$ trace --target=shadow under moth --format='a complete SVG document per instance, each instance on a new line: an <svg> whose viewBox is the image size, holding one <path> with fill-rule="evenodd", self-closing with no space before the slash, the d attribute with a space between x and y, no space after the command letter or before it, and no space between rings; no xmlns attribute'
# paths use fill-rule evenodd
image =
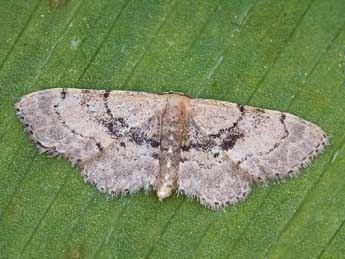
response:
<svg viewBox="0 0 345 259"><path fill-rule="evenodd" d="M86 90L66 88L57 88L35 92L24 96L16 105L18 115L24 124L32 139L41 151L50 155L62 155L74 164L78 164L85 179L96 186L98 190L115 196L127 193L136 193L142 188L146 191L155 190L160 201L168 197L175 191L197 199L205 206L216 210L241 201L247 197L253 183L265 183L295 176L301 167L309 165L312 158L322 151L327 143L327 136L318 126L291 114L241 105L223 101L202 99L193 99L185 95L176 93L156 94L141 92L97 90Z"/></svg>

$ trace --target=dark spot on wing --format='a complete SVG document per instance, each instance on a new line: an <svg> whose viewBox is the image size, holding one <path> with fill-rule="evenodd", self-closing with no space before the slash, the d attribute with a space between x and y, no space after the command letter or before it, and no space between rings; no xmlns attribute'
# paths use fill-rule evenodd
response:
<svg viewBox="0 0 345 259"><path fill-rule="evenodd" d="M120 146L122 147L126 147L126 144L124 142L120 142Z"/></svg>
<svg viewBox="0 0 345 259"><path fill-rule="evenodd" d="M227 128L222 129L216 134L210 134L209 137L212 138L217 138L221 140L221 143L220 145L224 151L230 149L236 144L237 140L243 138L244 136L243 132L238 128L238 122L242 119L242 115L236 122L234 122L232 126Z"/></svg>
<svg viewBox="0 0 345 259"><path fill-rule="evenodd" d="M103 148L100 142L96 142L96 147L97 145L98 150L102 152L103 150Z"/></svg>
<svg viewBox="0 0 345 259"><path fill-rule="evenodd" d="M182 157L180 157L180 162L183 163L187 162L189 159L185 157L180 156Z"/></svg>
<svg viewBox="0 0 345 259"><path fill-rule="evenodd" d="M243 131L238 128L239 122L243 119L244 113L244 105L238 105L239 109L242 113L238 118L230 127L226 128L219 129L217 133L208 134L207 136L203 136L198 140L187 145L187 143L181 147L182 151L189 151L190 148L194 148L194 149L206 151L218 146L225 150L231 149L236 143L238 139L243 139L244 135ZM197 139L200 131L197 127L196 134Z"/></svg>
<svg viewBox="0 0 345 259"><path fill-rule="evenodd" d="M140 128L136 127L132 127L131 129L130 127L130 136L132 141L136 143L136 144L141 146L142 145L146 142L146 139L145 134Z"/></svg>
<svg viewBox="0 0 345 259"><path fill-rule="evenodd" d="M152 157L157 160L158 158L159 160L159 154L155 152L153 154L152 152Z"/></svg>
<svg viewBox="0 0 345 259"><path fill-rule="evenodd" d="M182 151L187 152L190 150L191 146L189 145L182 145L181 147Z"/></svg>
<svg viewBox="0 0 345 259"><path fill-rule="evenodd" d="M210 150L216 146L217 146L217 144L214 140L210 139L209 140L205 140L201 142L197 143L192 143L191 142L190 147L198 150L202 150L205 151Z"/></svg>
<svg viewBox="0 0 345 259"><path fill-rule="evenodd" d="M156 148L161 144L159 142L153 139L148 139L147 141L152 147Z"/></svg>
<svg viewBox="0 0 345 259"><path fill-rule="evenodd" d="M129 128L129 126L124 119L125 118L117 117L112 117L108 118L103 118L98 120L107 130L107 131L112 137L117 138L123 137L125 135L128 139L129 141L133 142L138 145L141 146L145 144L149 145L155 148L159 147L160 143L158 138L157 140L155 136L147 136L146 130L138 127L133 127ZM119 145L125 146L125 143Z"/></svg>
<svg viewBox="0 0 345 259"><path fill-rule="evenodd" d="M213 156L215 158L219 157L219 153L214 153Z"/></svg>
<svg viewBox="0 0 345 259"><path fill-rule="evenodd" d="M242 139L244 136L244 134L240 132L236 131L234 131L226 136L223 140L221 146L223 150L228 150L234 147L239 138L240 139Z"/></svg>
<svg viewBox="0 0 345 259"><path fill-rule="evenodd" d="M128 125L123 118L119 117L109 117L111 118L107 118L98 120L101 124L102 125L106 128L108 133L113 136L113 137L118 138L122 136L121 132L123 128L127 128L129 127Z"/></svg>
<svg viewBox="0 0 345 259"><path fill-rule="evenodd" d="M102 124L107 130L109 134L115 137L117 137L117 138L122 136L123 135L119 133L119 128L113 121L103 120L102 119Z"/></svg>

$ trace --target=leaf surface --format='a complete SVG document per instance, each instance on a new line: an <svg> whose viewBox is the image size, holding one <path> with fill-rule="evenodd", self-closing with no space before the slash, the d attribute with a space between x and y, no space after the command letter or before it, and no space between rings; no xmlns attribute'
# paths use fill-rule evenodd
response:
<svg viewBox="0 0 345 259"><path fill-rule="evenodd" d="M306 0L176 1L78 0L68 1L60 8L53 9L47 1L31 0L0 1L1 40L0 45L0 249L2 258L110 258L342 258L345 253L345 179L344 175L345 161L345 2L341 0ZM123 89L154 92L174 91L183 92L195 97L219 99L293 113L317 124L331 136L330 143L324 154L318 157L308 169L304 169L299 177L283 183L254 188L247 201L218 213L202 207L195 200L174 196L160 203L153 193L111 199L97 192L94 187L84 183L77 168L73 168L65 161L40 155L30 142L15 114L14 104L23 94L52 87L71 87L101 89Z"/></svg>

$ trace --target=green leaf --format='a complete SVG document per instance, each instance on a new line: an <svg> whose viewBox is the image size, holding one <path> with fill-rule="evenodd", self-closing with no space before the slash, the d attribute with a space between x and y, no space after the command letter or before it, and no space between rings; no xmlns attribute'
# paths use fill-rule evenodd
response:
<svg viewBox="0 0 345 259"><path fill-rule="evenodd" d="M96 256L100 258L288 258L342 258L345 253L345 144L345 2L341 0L299 0L181 1L77 0L69 1L57 8L52 8L48 1L34 0L1 1L0 6L1 41L0 48L0 258L92 258ZM40 89L63 86L104 89L126 89L152 92L171 91L184 92L193 96L223 100L290 112L317 124L332 137L324 155L318 157L308 169L303 170L299 177L283 183L254 188L247 201L219 212L210 211L195 201L182 196L174 196L160 203L153 193L111 199L97 192L94 187L84 183L77 168L73 168L65 161L40 155L28 139L21 124L15 117L14 103L23 95Z"/></svg>

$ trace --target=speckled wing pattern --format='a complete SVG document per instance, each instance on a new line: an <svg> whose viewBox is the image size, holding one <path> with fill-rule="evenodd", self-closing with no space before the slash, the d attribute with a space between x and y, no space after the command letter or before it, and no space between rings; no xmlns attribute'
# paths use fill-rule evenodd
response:
<svg viewBox="0 0 345 259"><path fill-rule="evenodd" d="M90 182L95 184L100 191L106 192L114 195L129 192L136 192L141 188L148 190L154 183L159 171L159 164L157 159L159 151L160 117L164 104L164 100L153 94L121 91L112 92L104 91L69 89L52 89L36 92L25 96L17 105L18 114L35 142L41 151L53 155L63 155L73 163L79 163L82 168L82 175Z"/></svg>
<svg viewBox="0 0 345 259"><path fill-rule="evenodd" d="M81 167L84 178L95 185L100 191L115 195L153 189L161 200L169 196L173 190L196 198L204 205L212 209L220 209L245 199L248 196L252 183L266 183L272 180L283 179L297 175L300 168L309 164L312 158L322 151L327 143L327 135L317 126L296 116L286 113L213 100L193 99L176 93L159 95L141 92L90 90L57 88L32 93L23 97L17 104L17 113L30 135L41 151L51 155L62 155Z"/></svg>
<svg viewBox="0 0 345 259"><path fill-rule="evenodd" d="M301 167L309 165L312 158L322 151L327 143L327 136L319 127L296 116L286 113L271 110L267 110L221 101L193 99L191 103L191 114L187 126L187 137L181 149L181 162L178 181L178 190L188 195L198 198L201 203L212 208L221 208L227 205L243 200L249 194L251 182L259 183L277 179L282 179L296 175Z"/></svg>

